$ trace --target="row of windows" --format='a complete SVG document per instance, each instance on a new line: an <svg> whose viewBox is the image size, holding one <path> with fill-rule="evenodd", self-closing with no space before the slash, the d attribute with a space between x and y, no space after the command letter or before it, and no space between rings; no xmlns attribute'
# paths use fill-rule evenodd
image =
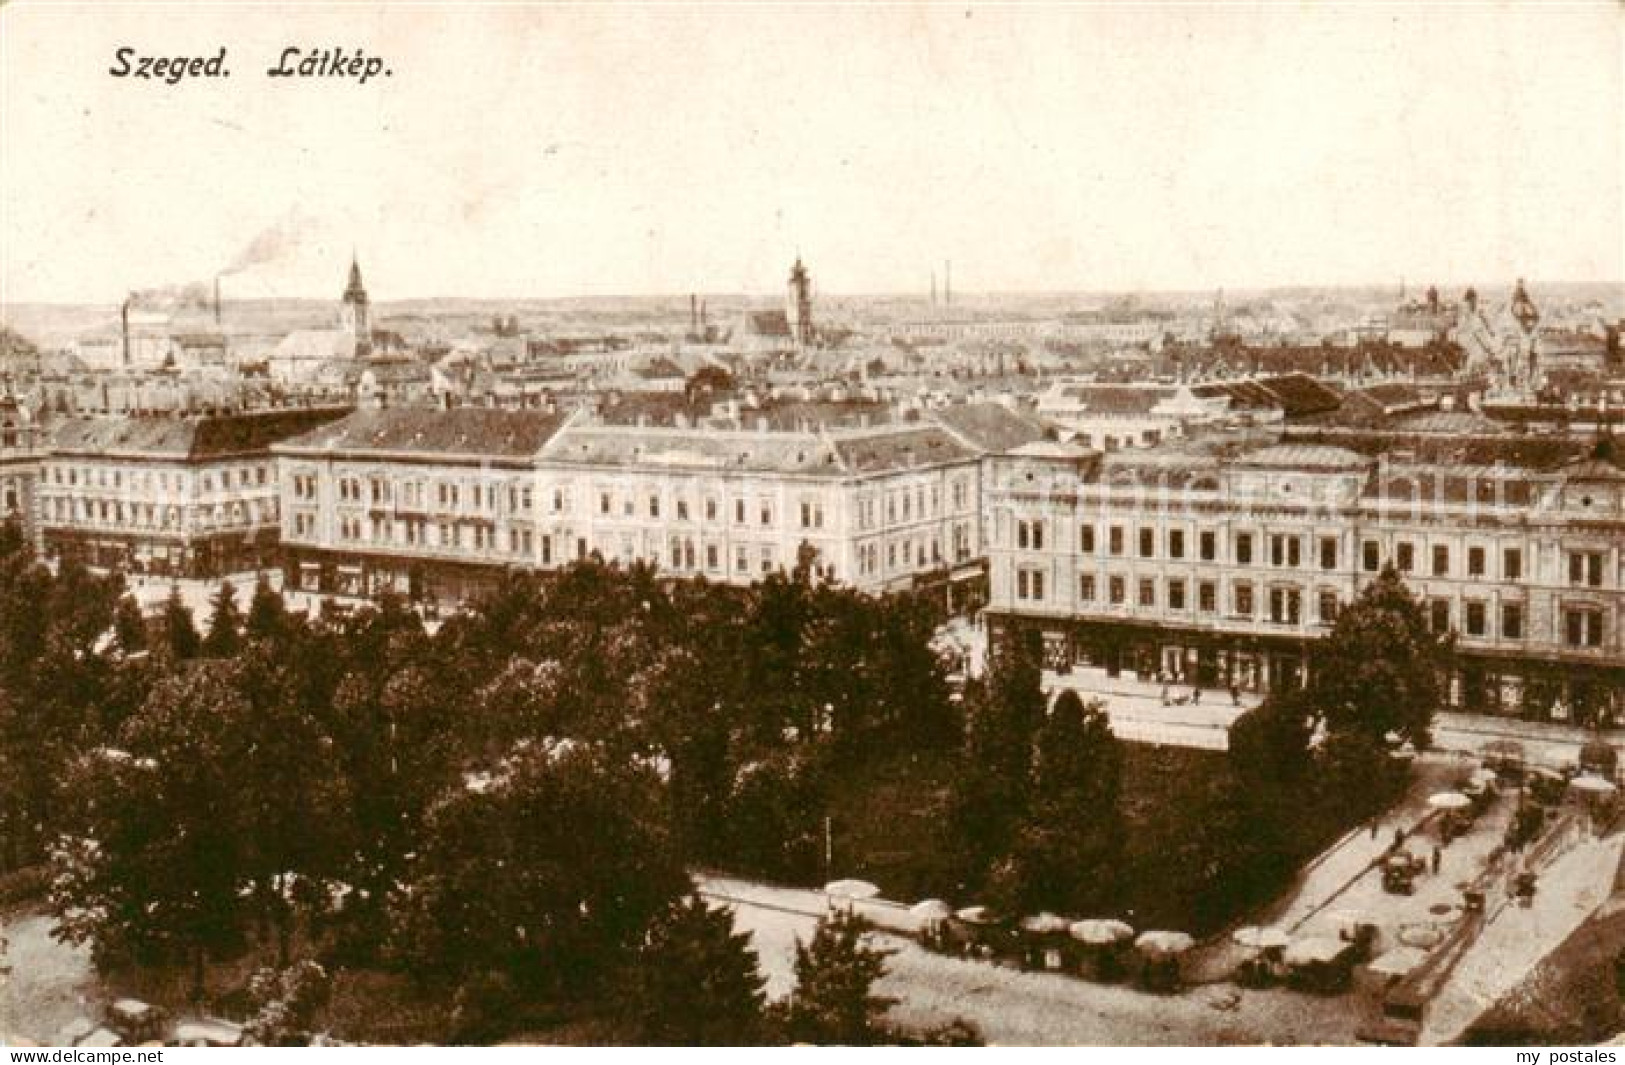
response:
<svg viewBox="0 0 1625 1065"><path fill-rule="evenodd" d="M338 540L350 542L399 544L490 553L498 549L498 535L493 527L484 523L428 522L422 519L399 519L379 521L352 515L341 515L338 524ZM506 545L509 551L528 550L531 534L529 530L508 530ZM309 532L299 529L299 519L305 515L296 515L296 531Z"/></svg>
<svg viewBox="0 0 1625 1065"><path fill-rule="evenodd" d="M1600 587L1605 583L1606 557L1605 552L1580 550L1566 552L1568 584L1579 586ZM1508 547L1502 550L1500 579L1510 581L1521 580L1524 572L1522 548ZM1451 552L1448 545L1436 544L1431 549L1428 574L1434 577L1452 577ZM1466 552L1465 577L1488 577L1486 548L1471 545ZM1402 541L1395 546L1394 565L1399 572L1409 574L1418 571L1415 545ZM1375 572L1382 566L1381 546L1374 540L1363 543L1362 564L1365 570Z"/></svg>
<svg viewBox="0 0 1625 1065"><path fill-rule="evenodd" d="M1256 545L1262 539L1271 567L1302 568L1305 558L1305 537L1297 534L1272 534L1256 538L1252 532L1233 533L1232 560L1239 565L1253 565ZM1045 523L1041 520L1018 520L1016 524L1016 547L1025 550L1043 550L1045 541ZM1185 529L1168 529L1161 541L1162 557L1173 560L1187 559L1191 547ZM1193 556L1202 561L1218 561L1219 539L1216 530L1197 530ZM1339 540L1335 537L1321 537L1316 540L1316 560L1322 570L1335 570L1339 563ZM1142 527L1137 530L1136 546L1138 558L1159 558L1159 538L1156 528ZM1120 524L1106 528L1105 546L1107 554L1118 557L1126 554L1128 529ZM1079 532L1079 551L1087 555L1097 554L1100 545L1095 525L1081 525Z"/></svg>
<svg viewBox="0 0 1625 1065"><path fill-rule="evenodd" d="M190 513L190 524L202 528L221 526L239 526L275 522L277 510L275 498L198 507L133 502L118 500L46 497L40 501L41 514L45 521L61 523L96 523L129 527L133 529L180 529L185 516Z"/></svg>
<svg viewBox="0 0 1625 1065"><path fill-rule="evenodd" d="M1254 565L1256 543L1263 542L1265 560L1270 567L1299 568L1305 563L1305 537L1291 534L1271 534L1257 538L1250 532L1234 532L1232 558L1236 565ZM1570 551L1566 559L1569 584L1602 587L1606 568L1606 554L1596 551ZM1045 545L1045 521L1019 519L1016 523L1016 549L1042 551ZM1313 539L1315 564L1324 571L1337 570L1341 558L1338 537L1322 536ZM1428 573L1436 578L1453 576L1451 546L1437 543L1431 547ZM1188 554L1187 532L1182 529L1169 529L1161 542L1164 559L1183 560ZM1501 578L1505 580L1521 580L1524 572L1522 548L1508 547L1501 552ZM1465 577L1487 577L1488 549L1474 544L1465 551ZM1201 561L1218 561L1218 536L1214 530L1197 531L1194 556ZM1395 545L1393 562L1400 573L1417 573L1417 549L1414 543L1402 541ZM1158 557L1158 530L1144 526L1137 531L1137 556L1146 559ZM1382 545L1374 539L1362 543L1362 569L1375 573L1383 567ZM1106 549L1109 556L1125 556L1127 532L1124 526L1114 525L1107 528ZM1079 551L1086 555L1097 554L1098 545L1095 525L1080 526Z"/></svg>
<svg viewBox="0 0 1625 1065"><path fill-rule="evenodd" d="M893 540L885 545L884 568L881 564L882 555L879 544L872 543L860 545L858 549L858 568L861 576L874 576L886 572L915 571L939 565L943 562L940 544L933 538L919 537L900 541Z"/></svg>
<svg viewBox="0 0 1625 1065"><path fill-rule="evenodd" d="M70 487L78 486L122 489L128 487L131 491L186 492L190 483L189 474L146 471L126 472L118 468L65 466L52 464L46 479L52 484ZM238 487L266 486L272 483L268 465L254 465L197 473L199 491L207 493L215 491L217 486L222 490Z"/></svg>
<svg viewBox="0 0 1625 1065"><path fill-rule="evenodd" d="M1524 570L1522 548L1508 547L1502 550L1500 579L1511 581L1522 579ZM1449 545L1436 544L1431 548L1429 574L1435 577L1448 577L1452 575L1452 554ZM1395 567L1400 573L1409 574L1417 572L1417 556L1416 545L1408 541L1400 541L1395 546L1393 561ZM1487 548L1475 545L1466 550L1465 577L1487 577ZM1362 545L1362 568L1368 572L1376 572L1383 567L1382 545L1376 540L1365 540Z"/></svg>
<svg viewBox="0 0 1625 1065"><path fill-rule="evenodd" d="M429 521L418 519L376 522L353 515L340 518L338 537L343 541L358 543L384 543L479 552L506 551L519 557L530 557L537 542L531 530L510 529L504 538L488 525ZM672 537L664 557L653 551L643 560L675 570L700 572L702 557L704 571L723 573L723 545L713 542L696 545L693 539ZM768 574L780 567L779 549L774 545L735 545L731 558L732 572L737 575ZM600 548L630 564L641 556L631 538L623 536L618 546L601 543ZM308 537L315 533L316 513L302 510L292 515L295 536ZM542 565L551 565L554 560L554 536L544 535L539 538ZM834 578L836 570L833 563L816 567L819 574ZM577 539L577 555L584 558L589 550L586 539Z"/></svg>
<svg viewBox="0 0 1625 1065"><path fill-rule="evenodd" d="M898 523L937 517L940 511L940 490L937 484L888 491L880 499L864 496L857 500L857 527L861 530L869 530ZM964 512L971 504L971 491L969 478L957 478L950 483L951 506L954 513ZM884 522L880 520L883 512Z"/></svg>
<svg viewBox="0 0 1625 1065"><path fill-rule="evenodd" d="M1605 641L1605 614L1599 607L1573 606L1562 611L1562 640L1569 646L1580 648L1601 647ZM1302 621L1302 590L1291 587L1266 588L1264 620L1294 626ZM1467 600L1462 607L1461 628L1466 636L1478 638L1490 637L1490 604L1480 600ZM1500 604L1498 635L1503 640L1524 640L1526 632L1524 603L1513 602ZM1046 594L1046 575L1042 571L1017 569L1015 595L1018 601L1043 602ZM1258 606L1254 585L1236 581L1231 587L1230 615L1251 620ZM1186 610L1192 605L1185 579L1168 579L1161 583L1162 603L1170 611ZM1195 582L1194 609L1201 614L1218 613L1219 587L1216 581ZM1427 603L1428 626L1437 633L1452 629L1452 602L1434 598ZM1342 604L1335 590L1321 589L1316 596L1316 619L1323 624L1334 624ZM1129 578L1109 576L1104 585L1104 603L1120 607L1129 605ZM1134 585L1136 607L1154 609L1159 605L1159 580L1141 577ZM1085 603L1099 602L1101 589L1096 575L1086 574L1079 577L1078 600Z"/></svg>
<svg viewBox="0 0 1625 1065"><path fill-rule="evenodd" d="M775 507L770 500L758 500L753 508L745 498L735 498L732 502L731 518L734 524L744 526L754 521L763 528L775 525ZM620 502L619 517L636 519L642 513L652 520L659 520L665 512L660 495L651 494L647 497L646 508L641 511L633 498L625 497ZM801 500L796 512L799 528L811 530L825 528L825 513L822 500ZM670 515L676 520L684 522L695 520L688 499L678 498ZM720 505L715 497L707 497L702 502L704 521L713 523L719 521ZM602 516L613 516L617 510L612 493L600 492L598 512ZM556 501L563 497L555 492L555 512L563 510Z"/></svg>

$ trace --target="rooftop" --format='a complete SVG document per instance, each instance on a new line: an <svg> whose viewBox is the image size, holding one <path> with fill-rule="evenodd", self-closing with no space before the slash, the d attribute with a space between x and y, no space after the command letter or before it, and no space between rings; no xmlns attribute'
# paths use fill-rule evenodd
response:
<svg viewBox="0 0 1625 1065"><path fill-rule="evenodd" d="M565 420L561 416L540 411L516 411L479 408L454 408L447 410L420 408L398 408L356 412L340 420L283 443L277 450L297 452L343 451L351 453L436 454L516 459L533 457L557 432Z"/></svg>
<svg viewBox="0 0 1625 1065"><path fill-rule="evenodd" d="M120 416L68 418L58 424L52 434L52 451L68 454L171 458L193 460L239 456L266 452L274 444L340 418L346 409L329 407L251 412L191 417Z"/></svg>

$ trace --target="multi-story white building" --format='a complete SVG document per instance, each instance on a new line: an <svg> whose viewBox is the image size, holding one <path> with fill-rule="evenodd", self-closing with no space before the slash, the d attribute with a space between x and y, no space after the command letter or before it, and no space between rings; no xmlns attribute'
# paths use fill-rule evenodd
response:
<svg viewBox="0 0 1625 1065"><path fill-rule="evenodd" d="M1313 665L1313 643L1328 631L1341 608L1391 563L1422 602L1434 629L1455 631L1459 656L1451 697L1463 710L1569 721L1615 721L1625 714L1625 471L1597 458L1545 473L1505 467L1470 468L1390 463L1332 447L1277 445L1225 460L1172 449L1103 456L1078 449L1031 448L988 459L984 487L989 522L990 614L996 632L1027 624L1043 631L1049 661L1173 676L1205 686L1264 690L1301 682Z"/></svg>
<svg viewBox="0 0 1625 1065"><path fill-rule="evenodd" d="M744 583L807 563L820 575L871 592L908 588L928 579L963 577L979 566L978 453L945 428L927 423L825 431L705 430L574 425L552 440L539 457L540 488L544 496L543 545L568 557L593 551L626 564L641 560L673 574Z"/></svg>
<svg viewBox="0 0 1625 1065"><path fill-rule="evenodd" d="M498 580L506 567L533 567L544 554L536 535L538 503L535 456L562 425L561 417L543 412L466 408L397 408L359 411L274 447L279 463L281 533L287 587L362 597L390 590L415 598L461 598Z"/></svg>
<svg viewBox="0 0 1625 1065"><path fill-rule="evenodd" d="M339 408L270 411L196 417L122 417L70 418L55 426L38 477L35 520L45 552L59 557L73 555L92 565L148 573L210 577L274 564L278 530L278 483L269 445L344 414Z"/></svg>
<svg viewBox="0 0 1625 1065"><path fill-rule="evenodd" d="M583 411L565 419L538 410L367 410L277 446L282 484L282 536L292 585L317 591L368 595L388 586L422 598L455 599L499 579L504 567L552 569L592 555L623 565L643 562L668 575L744 584L804 565L826 578L874 593L942 583L952 589L982 577L979 435L1014 431L995 416L822 430L704 429L602 424Z"/></svg>

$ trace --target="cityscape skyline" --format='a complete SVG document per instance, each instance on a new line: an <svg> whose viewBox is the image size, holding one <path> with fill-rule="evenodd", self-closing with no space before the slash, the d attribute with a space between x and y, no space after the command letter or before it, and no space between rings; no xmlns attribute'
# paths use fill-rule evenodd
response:
<svg viewBox="0 0 1625 1065"><path fill-rule="evenodd" d="M797 250L825 295L926 293L932 271L953 260L956 292L1019 293L1240 290L1296 286L1508 282L1515 277L1610 285L1624 280L1617 7L1591 4L1494 10L1328 7L1290 18L1256 8L1157 8L1128 21L1102 8L792 8L789 17L697 8L595 12L539 6L416 15L432 32L406 33L375 7L242 9L229 29L189 13L157 23L121 7L65 40L32 31L79 8L23 4L0 14L5 156L29 165L4 175L0 302L108 302L155 283L207 283L224 271L226 298L326 296L331 265L357 250L391 298L676 295L698 290L775 294ZM284 44L360 46L399 68L366 84L280 84L261 75ZM119 45L159 54L229 54L230 79L147 86L107 76Z"/></svg>

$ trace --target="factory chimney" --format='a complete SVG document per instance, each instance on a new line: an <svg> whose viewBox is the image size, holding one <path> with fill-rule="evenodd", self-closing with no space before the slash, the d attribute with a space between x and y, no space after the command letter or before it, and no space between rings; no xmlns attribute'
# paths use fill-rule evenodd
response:
<svg viewBox="0 0 1625 1065"><path fill-rule="evenodd" d="M943 290L944 294L944 306L951 306L951 260L945 260L944 286Z"/></svg>
<svg viewBox="0 0 1625 1065"><path fill-rule="evenodd" d="M217 275L214 280L213 305L214 320L217 330L220 326L222 317L221 312L221 294L220 277Z"/></svg>
<svg viewBox="0 0 1625 1065"><path fill-rule="evenodd" d="M129 312L131 297L127 295L121 307L122 364L127 368L130 364L131 356L129 322Z"/></svg>
<svg viewBox="0 0 1625 1065"><path fill-rule="evenodd" d="M697 295L691 293L690 300L690 333L697 336L699 332L699 323Z"/></svg>

